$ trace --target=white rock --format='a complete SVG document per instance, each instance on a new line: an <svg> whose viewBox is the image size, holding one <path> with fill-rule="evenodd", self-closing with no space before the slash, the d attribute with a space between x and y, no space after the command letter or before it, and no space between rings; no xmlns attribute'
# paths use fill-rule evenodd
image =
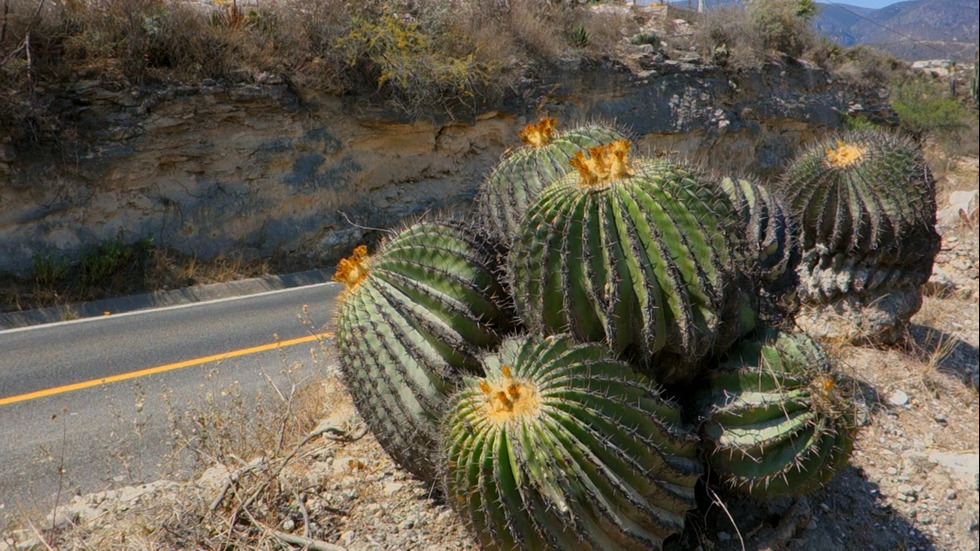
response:
<svg viewBox="0 0 980 551"><path fill-rule="evenodd" d="M898 407L906 405L909 401L909 397L905 391L897 390L889 395L888 400L888 404Z"/></svg>

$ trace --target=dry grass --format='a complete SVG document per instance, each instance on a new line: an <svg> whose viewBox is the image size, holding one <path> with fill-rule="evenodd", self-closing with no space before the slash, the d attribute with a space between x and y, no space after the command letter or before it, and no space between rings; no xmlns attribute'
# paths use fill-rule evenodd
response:
<svg viewBox="0 0 980 551"><path fill-rule="evenodd" d="M690 39L693 44L704 56L737 70L756 69L762 66L768 55L779 53L801 58L816 42L816 35L807 18L797 14L797 3L784 0L759 0L745 6L736 6L714 9L701 16Z"/></svg>
<svg viewBox="0 0 980 551"><path fill-rule="evenodd" d="M250 259L237 255L220 255L211 259L203 259L172 249L159 249L148 245L145 250L129 250L130 246L123 246L128 252L108 254L97 247L92 249L98 253L83 257L79 263L72 265L63 260L41 254L36 257L32 273L25 279L8 274L0 275L0 312L14 311L59 306L65 309L65 319L72 319L72 303L143 293L162 291L196 285L225 282L267 275L278 271L298 268L292 263L285 263L270 259Z"/></svg>
<svg viewBox="0 0 980 551"><path fill-rule="evenodd" d="M556 3L543 0L480 3L445 0L415 0L352 2L329 0L263 2L259 8L237 8L234 3L220 2L213 11L179 0L66 0L58 3L41 0L0 0L0 129L16 133L16 138L40 142L58 130L59 121L45 120L45 106L38 91L49 84L88 78L123 84L150 83L198 84L207 79L234 82L253 82L272 74L290 83L335 94L374 93L413 116L429 115L433 104L444 104L448 110L472 107L499 95L520 77L524 67L533 62L548 62L570 53L596 55L607 53L626 21L613 14L598 15L576 3Z"/></svg>

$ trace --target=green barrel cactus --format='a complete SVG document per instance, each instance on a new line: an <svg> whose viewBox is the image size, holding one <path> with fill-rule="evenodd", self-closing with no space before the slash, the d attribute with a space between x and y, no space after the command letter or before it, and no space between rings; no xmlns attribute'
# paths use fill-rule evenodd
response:
<svg viewBox="0 0 980 551"><path fill-rule="evenodd" d="M593 123L580 126L561 132L556 131L557 120L553 118L543 118L538 123L527 126L519 133L524 145L508 153L485 180L477 199L479 209L493 237L508 248L515 238L519 223L528 207L542 190L571 170L569 162L579 151L617 140L627 139L621 132L605 124Z"/></svg>
<svg viewBox="0 0 980 551"><path fill-rule="evenodd" d="M425 481L436 480L436 452L441 417L462 373L481 374L480 362L481 350L497 346L511 317L494 263L496 253L473 227L457 221L414 224L383 244L376 254L369 257L365 246L358 247L350 258L341 261L334 278L347 286L336 307L336 345L345 382L359 411L385 450L403 467Z"/></svg>
<svg viewBox="0 0 980 551"><path fill-rule="evenodd" d="M871 339L887 342L899 337L911 317L921 306L920 287L931 275L933 261L940 248L940 238L934 227L936 219L935 184L918 146L909 140L881 131L856 131L806 150L791 165L777 189L793 215L800 233L802 257L798 270L800 279L799 294L805 305L829 305L832 312L822 308L814 315L815 325L806 327L812 334L849 336L853 340ZM823 321L832 316L844 320L834 328Z"/></svg>
<svg viewBox="0 0 980 551"><path fill-rule="evenodd" d="M743 225L747 256L745 270L757 284L764 299L765 309L773 322L781 318L791 318L796 309L795 292L798 282L796 268L800 259L800 252L791 221L780 201L763 186L751 180L725 177L720 184L728 194Z"/></svg>
<svg viewBox="0 0 980 551"><path fill-rule="evenodd" d="M650 381L616 359L606 347L594 344L576 344L569 336L531 337L506 339L497 353L484 356L485 379L468 379L455 398L445 422L445 486L447 499L484 549L660 549L665 538L682 531L686 512L696 506L694 488L702 470L697 459L698 439L682 424L680 409L661 395Z"/></svg>
<svg viewBox="0 0 980 551"><path fill-rule="evenodd" d="M732 263L736 221L730 201L721 189L691 168L661 160L628 158L629 142L620 141L591 150L589 157L581 153L571 162L578 169L546 189L528 210L507 261L517 311L530 330L545 333L569 332L581 341L606 341L618 355L628 351L646 362L660 352L679 361L655 361L658 379L669 384L693 376L692 366L702 358L731 344L719 336L731 333L732 316L752 318L752 312L738 306L744 294L735 282Z"/></svg>
<svg viewBox="0 0 980 551"><path fill-rule="evenodd" d="M702 393L698 402L703 421L702 431L707 447L710 475L738 492L760 498L802 494L813 490L825 483L846 463L852 449L855 430L851 418L851 407L829 368L824 352L816 343L804 334L769 331L741 342L730 351L729 359L709 375L709 390Z"/></svg>

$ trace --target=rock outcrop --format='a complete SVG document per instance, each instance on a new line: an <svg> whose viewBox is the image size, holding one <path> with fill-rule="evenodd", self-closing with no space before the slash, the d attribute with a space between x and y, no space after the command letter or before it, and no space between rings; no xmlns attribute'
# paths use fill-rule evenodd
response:
<svg viewBox="0 0 980 551"><path fill-rule="evenodd" d="M152 234L155 243L206 258L229 252L252 258L301 253L326 262L340 257L356 244L378 238L379 230L434 210L460 208L470 201L480 182L506 148L517 144L517 129L538 116L556 116L564 122L594 118L612 120L636 134L639 151L693 158L713 168L766 177L780 172L783 163L799 145L842 127L844 113L859 111L871 119L894 121L894 114L882 100L845 87L821 69L793 60L770 63L757 72L730 73L717 66L668 60L640 51L629 67L619 62L575 60L538 72L507 99L464 120L436 116L424 121L408 121L366 100L312 95L272 79L261 84L126 88L95 82L76 82L59 89L49 88L41 97L64 127L52 146L40 148L0 138L0 272L27 274L34 254L43 251L74 259L84 247L121 235L131 241Z"/></svg>

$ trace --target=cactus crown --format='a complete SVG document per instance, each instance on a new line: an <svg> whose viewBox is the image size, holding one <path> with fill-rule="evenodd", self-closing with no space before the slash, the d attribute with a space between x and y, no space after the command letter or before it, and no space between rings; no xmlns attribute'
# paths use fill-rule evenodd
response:
<svg viewBox="0 0 980 551"><path fill-rule="evenodd" d="M828 166L840 168L846 167L861 161L868 148L860 145L847 143L842 140L838 140L836 148L827 147L825 161Z"/></svg>
<svg viewBox="0 0 980 551"><path fill-rule="evenodd" d="M545 146L551 143L555 136L555 129L557 125L557 119L553 118L542 118L535 124L530 124L518 133L524 144L530 145L537 148Z"/></svg>
<svg viewBox="0 0 980 551"><path fill-rule="evenodd" d="M606 189L614 182L633 174L633 170L628 159L627 155L631 146L630 142L625 140L618 140L605 145L591 148L587 158L584 151L580 151L568 162L579 171L579 183L582 187L596 189Z"/></svg>
<svg viewBox="0 0 980 551"><path fill-rule="evenodd" d="M336 271L331 280L343 283L347 292L351 291L359 285L367 276L369 272L367 265L368 261L367 247L364 245L358 245L353 251L350 257L340 260Z"/></svg>
<svg viewBox="0 0 980 551"><path fill-rule="evenodd" d="M525 380L513 378L510 366L501 366L502 379L491 384L485 380L480 381L479 388L483 393L486 400L485 409L487 419L498 426L512 420L516 420L526 417L536 417L540 410L541 403L537 389Z"/></svg>

